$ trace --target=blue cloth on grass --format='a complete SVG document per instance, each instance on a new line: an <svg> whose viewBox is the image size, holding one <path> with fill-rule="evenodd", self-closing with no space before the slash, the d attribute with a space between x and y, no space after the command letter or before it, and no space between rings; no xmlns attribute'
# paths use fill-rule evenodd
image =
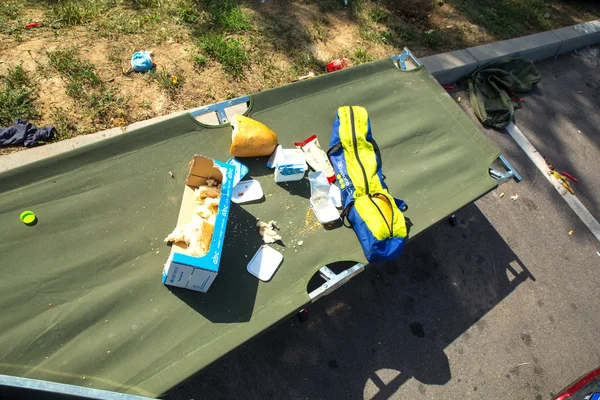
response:
<svg viewBox="0 0 600 400"><path fill-rule="evenodd" d="M25 120L18 119L13 126L5 128L0 128L0 146L18 145L22 144L27 147L32 147L39 141L47 141L53 139L55 132L55 128L51 126L39 129L33 124Z"/></svg>

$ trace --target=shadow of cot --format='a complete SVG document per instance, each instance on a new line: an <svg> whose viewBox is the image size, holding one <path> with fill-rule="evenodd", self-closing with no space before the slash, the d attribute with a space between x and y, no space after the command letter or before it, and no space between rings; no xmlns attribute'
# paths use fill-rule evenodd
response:
<svg viewBox="0 0 600 400"><path fill-rule="evenodd" d="M294 317L217 361L186 384L170 391L167 399L184 399L201 392L208 398L342 398L388 398L410 379L416 379L424 385L445 385L452 377L450 363L444 349L461 336L465 339L458 346L468 345L470 335L482 333L488 328L482 318L527 279L536 280L475 205L470 204L458 213L458 223L454 228L445 223L438 224L408 244L404 254L396 260L368 267L365 272L309 308L309 320L299 325Z"/></svg>

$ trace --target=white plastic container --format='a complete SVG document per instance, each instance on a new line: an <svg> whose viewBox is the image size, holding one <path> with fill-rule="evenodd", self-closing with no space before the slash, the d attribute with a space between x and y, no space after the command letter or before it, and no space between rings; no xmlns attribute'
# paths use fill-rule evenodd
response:
<svg viewBox="0 0 600 400"><path fill-rule="evenodd" d="M328 224L339 219L340 216L335 204L330 195L332 185L329 184L326 175L324 171L316 171L308 174L309 180L311 187L311 192L310 203L316 216L320 223L324 224Z"/></svg>
<svg viewBox="0 0 600 400"><path fill-rule="evenodd" d="M255 201L262 199L264 195L262 188L259 182L255 180L244 180L246 181L241 181L233 188L231 201L238 204Z"/></svg>
<svg viewBox="0 0 600 400"><path fill-rule="evenodd" d="M304 152L299 149L283 149L283 157L275 166L274 178L276 182L298 181L304 178L307 168Z"/></svg>
<svg viewBox="0 0 600 400"><path fill-rule="evenodd" d="M331 199L328 195L324 195L312 198L311 196L310 203L317 218L321 224L327 224L337 220L341 217L337 209Z"/></svg>

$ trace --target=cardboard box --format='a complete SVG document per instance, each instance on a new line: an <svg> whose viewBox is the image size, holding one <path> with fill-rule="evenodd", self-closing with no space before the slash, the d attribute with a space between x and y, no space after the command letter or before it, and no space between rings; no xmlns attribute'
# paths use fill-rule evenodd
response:
<svg viewBox="0 0 600 400"><path fill-rule="evenodd" d="M200 257L190 256L184 243L173 243L170 255L163 270L162 280L164 284L198 291L206 293L216 277L218 273L230 206L233 185L234 167L225 163L201 156L195 155L190 166L178 219L177 226L191 222L196 207L194 190L200 186L206 184L206 179L214 179L221 183L221 193L219 201L219 205L209 249L206 255Z"/></svg>

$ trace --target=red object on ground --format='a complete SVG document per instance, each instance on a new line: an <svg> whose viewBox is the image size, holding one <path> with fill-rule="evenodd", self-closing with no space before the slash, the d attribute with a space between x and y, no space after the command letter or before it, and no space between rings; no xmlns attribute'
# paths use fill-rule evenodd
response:
<svg viewBox="0 0 600 400"><path fill-rule="evenodd" d="M574 182L577 183L579 183L579 181L571 175L566 172L563 171L560 173Z"/></svg>
<svg viewBox="0 0 600 400"><path fill-rule="evenodd" d="M345 58L339 58L327 64L327 71L330 72L336 71L353 65L351 61L349 59Z"/></svg>
<svg viewBox="0 0 600 400"><path fill-rule="evenodd" d="M24 26L24 29L29 29L38 27L42 25L42 23L40 20L39 22L31 23Z"/></svg>
<svg viewBox="0 0 600 400"><path fill-rule="evenodd" d="M600 368L598 368L583 377L576 382L562 393L553 400L564 400L570 397L583 387L600 375Z"/></svg>
<svg viewBox="0 0 600 400"><path fill-rule="evenodd" d="M521 102L525 102L525 98L521 98L520 100Z"/></svg>
<svg viewBox="0 0 600 400"><path fill-rule="evenodd" d="M452 85L442 85L443 88L449 90L453 90L455 87Z"/></svg>

